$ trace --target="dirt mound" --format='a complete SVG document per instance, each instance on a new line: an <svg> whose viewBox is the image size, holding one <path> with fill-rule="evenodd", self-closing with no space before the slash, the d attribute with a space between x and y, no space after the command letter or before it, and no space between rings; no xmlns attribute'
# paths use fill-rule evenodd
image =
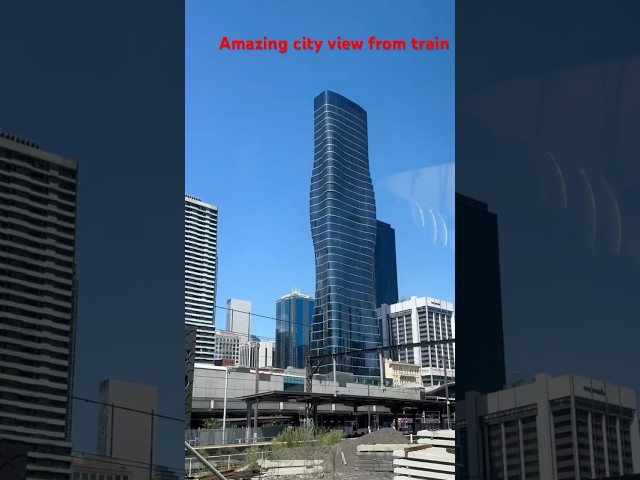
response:
<svg viewBox="0 0 640 480"><path fill-rule="evenodd" d="M345 438L338 445L335 459L336 475L333 475L333 456L331 452L332 448L320 445L309 445L305 447L280 449L274 453L273 458L283 460L294 460L311 459L324 460L323 465L324 475L295 476L296 480L318 478L324 476L324 480L373 480L392 480L394 473L386 472L369 472L356 470L357 452L358 445L375 444L409 444L409 439L393 428L384 428L356 438ZM347 464L343 464L341 452L343 453ZM282 480L290 479L281 476Z"/></svg>
<svg viewBox="0 0 640 480"><path fill-rule="evenodd" d="M375 431L374 431L356 439L356 445L379 444L409 444L409 439L400 432L392 428L385 428Z"/></svg>
<svg viewBox="0 0 640 480"><path fill-rule="evenodd" d="M344 439L338 447L338 458L336 468L341 477L353 480L366 479L370 480L391 479L394 474L381 472L371 472L357 471L355 467L357 459L357 449L358 445L378 444L409 444L409 439L393 428L386 428L371 432L361 437L351 438ZM347 465L343 465L341 453L344 454ZM325 466L329 462L325 462Z"/></svg>

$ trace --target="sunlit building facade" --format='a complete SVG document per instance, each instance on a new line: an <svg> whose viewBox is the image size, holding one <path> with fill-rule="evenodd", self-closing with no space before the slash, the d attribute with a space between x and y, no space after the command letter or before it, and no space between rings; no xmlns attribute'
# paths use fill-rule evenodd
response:
<svg viewBox="0 0 640 480"><path fill-rule="evenodd" d="M197 198L185 194L185 324L197 327L196 340L196 362L213 363L215 349L215 311L218 257L217 251L218 211L216 206L208 204Z"/></svg>

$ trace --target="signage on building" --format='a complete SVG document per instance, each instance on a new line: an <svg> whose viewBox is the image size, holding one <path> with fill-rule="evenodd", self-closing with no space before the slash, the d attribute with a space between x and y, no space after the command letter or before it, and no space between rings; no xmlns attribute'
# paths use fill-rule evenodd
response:
<svg viewBox="0 0 640 480"><path fill-rule="evenodd" d="M582 387L584 388L585 392L603 396L606 396L606 392L604 388L595 388L587 386Z"/></svg>

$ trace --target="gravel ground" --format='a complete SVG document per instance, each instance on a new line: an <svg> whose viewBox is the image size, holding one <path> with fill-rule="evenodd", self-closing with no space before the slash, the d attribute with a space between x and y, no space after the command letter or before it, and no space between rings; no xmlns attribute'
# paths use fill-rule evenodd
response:
<svg viewBox="0 0 640 480"><path fill-rule="evenodd" d="M365 444L409 444L409 439L394 429L388 427L357 438L345 438L337 447L335 480L392 480L393 472L372 472L356 470L357 446ZM303 480L315 478L333 479L332 455L329 447L310 447L306 448L295 448L285 449L277 453L276 458L284 460L301 460L305 458L323 460L323 474L273 477L282 480ZM346 465L343 464L341 453L345 455Z"/></svg>

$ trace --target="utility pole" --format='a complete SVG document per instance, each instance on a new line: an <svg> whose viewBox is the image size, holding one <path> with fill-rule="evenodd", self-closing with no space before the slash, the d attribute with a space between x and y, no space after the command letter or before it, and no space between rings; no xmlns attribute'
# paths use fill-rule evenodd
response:
<svg viewBox="0 0 640 480"><path fill-rule="evenodd" d="M111 403L110 436L109 457L113 457L114 434L114 424L115 410L115 406L113 402Z"/></svg>
<svg viewBox="0 0 640 480"><path fill-rule="evenodd" d="M385 375L384 368L383 351L381 347L378 350L379 365L380 371L380 387L384 389L384 381Z"/></svg>
<svg viewBox="0 0 640 480"><path fill-rule="evenodd" d="M154 441L155 413L153 409L151 411L151 427L150 429L151 433L150 437L151 441L150 453L149 468L149 480L152 480L153 476L153 472L154 468L153 469L154 455Z"/></svg>
<svg viewBox="0 0 640 480"><path fill-rule="evenodd" d="M447 359L445 358L444 366L445 386L446 407L447 415L447 421L449 428L451 428L450 413L450 405L448 388L447 369Z"/></svg>
<svg viewBox="0 0 640 480"><path fill-rule="evenodd" d="M255 372L255 391L256 397L259 392L259 343L254 341L254 350ZM258 423L258 419L259 409L257 396L255 400L254 423L254 430L253 437L257 442Z"/></svg>

